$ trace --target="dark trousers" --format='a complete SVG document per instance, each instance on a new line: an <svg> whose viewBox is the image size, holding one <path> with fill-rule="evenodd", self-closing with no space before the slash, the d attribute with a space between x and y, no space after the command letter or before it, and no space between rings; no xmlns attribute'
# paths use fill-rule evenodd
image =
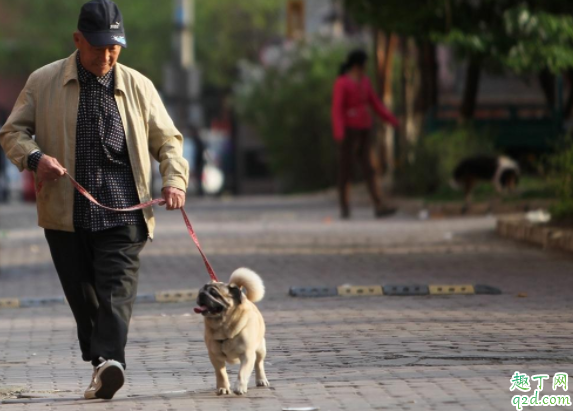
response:
<svg viewBox="0 0 573 411"><path fill-rule="evenodd" d="M137 292L139 261L139 254L147 241L147 227L140 225L128 225L95 232L78 229L74 233L55 230L45 230L45 235L49 245L53 261L65 294L75 319L83 361L91 361L95 367L100 363L99 357L116 360L125 366L125 350L130 319Z"/></svg>
<svg viewBox="0 0 573 411"><path fill-rule="evenodd" d="M341 213L348 216L349 210L349 198L350 182L352 175L353 165L355 158L360 163L370 196L376 209L381 207L381 197L377 182L373 160L371 154L371 142L370 129L355 129L347 128L345 132L345 137L339 144L339 198Z"/></svg>

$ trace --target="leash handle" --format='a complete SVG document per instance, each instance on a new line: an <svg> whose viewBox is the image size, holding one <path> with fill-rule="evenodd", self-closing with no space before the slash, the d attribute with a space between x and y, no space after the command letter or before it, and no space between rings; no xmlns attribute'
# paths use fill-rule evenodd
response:
<svg viewBox="0 0 573 411"><path fill-rule="evenodd" d="M116 212L126 212L138 210L157 204L161 206L166 204L164 199L155 199L129 207L122 209L108 207L101 204L82 186L70 175L66 172L65 174L69 179L73 186L85 197L91 202L104 209ZM196 234L184 209L182 207L180 210L189 235L195 244L203 260L208 273L213 282L219 282L214 270L212 267L203 251ZM38 185L37 193L39 193L43 187L43 183L41 181Z"/></svg>

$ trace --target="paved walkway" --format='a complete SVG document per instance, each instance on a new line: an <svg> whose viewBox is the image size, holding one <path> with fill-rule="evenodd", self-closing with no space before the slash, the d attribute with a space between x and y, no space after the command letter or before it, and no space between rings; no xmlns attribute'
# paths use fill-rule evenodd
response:
<svg viewBox="0 0 573 411"><path fill-rule="evenodd" d="M128 381L112 402L77 400L89 382L90 367L80 361L72 319L67 306L0 310L0 399L23 390L28 403L3 403L6 410L259 410L279 410L283 407L317 406L322 410L511 410L510 378L516 370L531 374L572 372L573 352L570 339L573 329L570 294L573 287L573 257L563 254L551 253L498 239L493 232L495 221L490 217L420 221L404 213L383 221L374 220L368 207L357 207L352 221L339 222L330 198L316 196L285 199L274 198L231 201L191 201L187 208L203 245L219 276L225 280L236 266L249 266L261 274L267 286L267 297L259 304L268 326L267 372L272 388L251 388L246 397L217 397L214 393L214 377L202 339L202 320L192 312L193 304L137 304L128 345ZM34 208L20 205L0 207L0 298L61 296L42 231L35 227ZM143 250L140 293L170 289L197 288L208 280L200 259L181 223L180 214L159 211L156 239ZM348 284L486 284L502 288L502 296L347 297L297 299L286 296L289 286L320 285ZM236 377L236 366L230 366L231 381Z"/></svg>

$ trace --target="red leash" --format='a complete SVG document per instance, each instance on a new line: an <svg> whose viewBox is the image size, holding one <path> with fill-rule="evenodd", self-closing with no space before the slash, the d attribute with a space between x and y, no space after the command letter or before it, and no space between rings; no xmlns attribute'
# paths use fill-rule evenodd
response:
<svg viewBox="0 0 573 411"><path fill-rule="evenodd" d="M166 200L162 199L154 199L137 205L122 209L111 208L101 204L83 187L72 177L68 173L64 173L69 179L74 187L85 197L91 202L107 210L118 212L126 212L138 210L151 206L155 204L164 205ZM219 282L219 281L213 269L201 247L197 236L192 226L184 209L182 207L180 210L190 236L194 242L203 260L209 275L214 282ZM41 181L38 186L38 191L39 193L44 185Z"/></svg>

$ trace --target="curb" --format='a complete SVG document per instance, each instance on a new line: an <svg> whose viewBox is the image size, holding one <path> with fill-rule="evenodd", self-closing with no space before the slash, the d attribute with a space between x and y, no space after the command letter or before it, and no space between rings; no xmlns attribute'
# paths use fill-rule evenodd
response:
<svg viewBox="0 0 573 411"><path fill-rule="evenodd" d="M469 285L383 285L355 286L345 285L337 287L291 287L288 294L293 297L304 297L309 298L339 296L415 296L438 295L469 295L480 294L497 295L502 294L501 290L495 287L480 284L476 285Z"/></svg>
<svg viewBox="0 0 573 411"><path fill-rule="evenodd" d="M169 303L192 302L196 300L199 290L197 289L184 289L180 290L167 290L154 293L142 294L137 295L135 302L138 303ZM0 298L0 309L11 308L42 307L67 304L65 297L46 297L44 298Z"/></svg>
<svg viewBox="0 0 573 411"><path fill-rule="evenodd" d="M497 222L497 233L502 237L534 244L540 246L544 249L558 250L569 252L573 252L573 230L554 227L548 227L541 224L530 223L520 215L499 218Z"/></svg>

